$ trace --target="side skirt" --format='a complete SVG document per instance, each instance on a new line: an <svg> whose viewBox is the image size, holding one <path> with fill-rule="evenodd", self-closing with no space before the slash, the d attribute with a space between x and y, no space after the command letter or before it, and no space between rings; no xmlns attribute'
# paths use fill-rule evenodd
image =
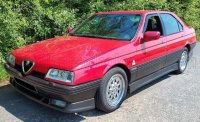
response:
<svg viewBox="0 0 200 122"><path fill-rule="evenodd" d="M129 84L129 93L131 93L136 90L149 83L169 73L178 69L178 63L175 63L173 64L161 69L160 70L153 73L149 75L135 81Z"/></svg>

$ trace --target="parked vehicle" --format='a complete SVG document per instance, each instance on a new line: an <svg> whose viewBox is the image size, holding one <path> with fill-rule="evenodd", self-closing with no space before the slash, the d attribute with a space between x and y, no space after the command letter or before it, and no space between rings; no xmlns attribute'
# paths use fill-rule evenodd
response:
<svg viewBox="0 0 200 122"><path fill-rule="evenodd" d="M69 35L58 37L50 39L26 46L12 51L4 67L10 75L10 83L20 92L26 96L44 105L64 112L71 113L83 111L97 108L106 112L111 112L119 108L126 97L126 95L131 93L137 89L158 78L171 72L183 73L186 68L196 42L196 38L195 31L192 27L188 27L181 19L172 12L160 11L116 11L112 12L102 12L95 14L81 24L76 29L69 28Z"/></svg>

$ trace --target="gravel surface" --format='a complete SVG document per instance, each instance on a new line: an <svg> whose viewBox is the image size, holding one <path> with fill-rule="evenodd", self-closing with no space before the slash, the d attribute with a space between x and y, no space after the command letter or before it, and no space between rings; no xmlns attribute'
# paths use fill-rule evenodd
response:
<svg viewBox="0 0 200 122"><path fill-rule="evenodd" d="M9 81L1 81L0 83L0 87L4 86L9 84Z"/></svg>
<svg viewBox="0 0 200 122"><path fill-rule="evenodd" d="M200 54L199 56L200 48L200 44L197 45L194 51L194 54L185 73L180 75L170 74L163 77L153 82L142 88L130 95L130 97L126 99L120 108L114 112L107 114L101 112L97 110L93 110L76 114L67 114L56 111L43 106L32 101L26 98L17 92L10 86L8 85L0 88L0 122L9 121L25 121L29 122L36 121L56 121L54 122L65 121L69 122L72 121L100 121L107 122L111 121L115 122L120 121L126 122L127 121L164 121L171 121L178 122L176 121L185 122L200 122Z"/></svg>

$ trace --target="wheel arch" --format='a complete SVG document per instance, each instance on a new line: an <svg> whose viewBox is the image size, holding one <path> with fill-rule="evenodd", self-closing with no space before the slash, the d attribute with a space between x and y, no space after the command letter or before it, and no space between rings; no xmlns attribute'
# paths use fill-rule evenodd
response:
<svg viewBox="0 0 200 122"><path fill-rule="evenodd" d="M111 69L115 67L118 67L124 70L127 76L128 82L130 82L131 78L131 73L127 66L121 63L117 64L116 64L108 68L104 73L104 75Z"/></svg>
<svg viewBox="0 0 200 122"><path fill-rule="evenodd" d="M191 46L189 42L187 41L185 44L185 46L188 50L189 53L191 50Z"/></svg>
<svg viewBox="0 0 200 122"><path fill-rule="evenodd" d="M191 45L190 44L186 44L185 46L188 50L189 53L191 50Z"/></svg>

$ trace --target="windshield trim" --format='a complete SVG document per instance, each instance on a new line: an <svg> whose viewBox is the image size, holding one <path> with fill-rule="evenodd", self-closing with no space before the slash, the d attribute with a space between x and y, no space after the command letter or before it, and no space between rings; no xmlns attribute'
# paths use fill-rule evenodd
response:
<svg viewBox="0 0 200 122"><path fill-rule="evenodd" d="M122 39L111 37L104 36L92 35L85 35L77 34L69 33L70 36L85 37L92 38L96 38L107 39L114 40L118 40L131 41L128 39Z"/></svg>
<svg viewBox="0 0 200 122"><path fill-rule="evenodd" d="M143 14L138 14L141 15L141 20L140 21L136 32L135 35L130 41L133 42L138 35L139 31L141 28L139 27L141 27L143 22L144 16Z"/></svg>

